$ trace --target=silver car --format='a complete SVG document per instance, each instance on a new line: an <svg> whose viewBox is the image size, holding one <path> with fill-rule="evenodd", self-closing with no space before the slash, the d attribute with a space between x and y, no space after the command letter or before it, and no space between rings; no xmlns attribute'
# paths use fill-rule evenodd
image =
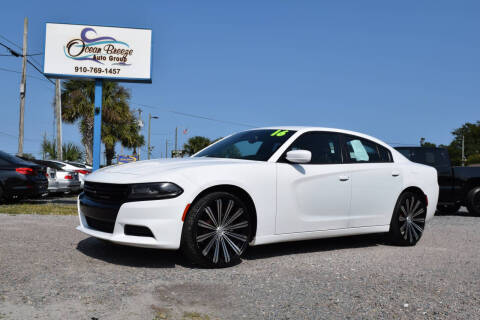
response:
<svg viewBox="0 0 480 320"><path fill-rule="evenodd" d="M39 161L41 164L47 167L48 189L48 193L62 193L79 192L81 188L81 183L79 179L79 175L76 171L64 170L63 167L54 161L47 161Z"/></svg>

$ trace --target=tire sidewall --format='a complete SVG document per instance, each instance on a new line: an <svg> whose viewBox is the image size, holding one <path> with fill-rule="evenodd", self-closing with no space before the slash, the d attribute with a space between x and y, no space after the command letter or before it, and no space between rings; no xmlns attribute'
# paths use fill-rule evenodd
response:
<svg viewBox="0 0 480 320"><path fill-rule="evenodd" d="M474 205L474 199L477 194L480 193L480 187L476 187L469 191L469 192L467 196L467 208L470 213L475 215L480 216L480 210L476 209Z"/></svg>
<svg viewBox="0 0 480 320"><path fill-rule="evenodd" d="M185 256L195 264L209 268L219 268L232 266L239 263L241 259L238 255L231 256L230 262L226 263L221 259L215 264L203 255L196 241L196 230L198 222L201 216L202 211L208 203L220 198L231 198L239 206L243 207L248 222L249 242L252 238L252 220L251 213L244 201L235 195L228 192L217 191L219 192L213 192L204 196L197 201L194 202L191 208L186 215L182 231L181 249ZM248 242L247 247L242 254L244 254L248 247Z"/></svg>
<svg viewBox="0 0 480 320"><path fill-rule="evenodd" d="M389 230L390 239L394 244L402 246L412 246L416 244L422 238L423 232L419 234L419 238L412 242L404 239L400 231L400 227L401 227L399 219L399 215L401 214L401 208L400 210L402 204L407 198L411 198L413 196L415 200L421 201L423 208L426 212L427 208L424 200L415 193L408 191L401 194L398 199L393 213L390 225L390 232ZM422 230L425 230L425 224Z"/></svg>

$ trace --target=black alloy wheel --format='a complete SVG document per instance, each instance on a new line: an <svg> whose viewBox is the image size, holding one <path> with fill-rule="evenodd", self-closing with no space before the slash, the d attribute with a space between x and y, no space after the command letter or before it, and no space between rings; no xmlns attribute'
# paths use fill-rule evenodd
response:
<svg viewBox="0 0 480 320"><path fill-rule="evenodd" d="M205 196L195 203L188 213L184 223L182 235L182 251L188 259L197 264L206 267L224 267L231 266L239 262L240 258L247 248L249 242L252 238L252 222L250 210L240 198L233 194L226 192L215 192Z"/></svg>
<svg viewBox="0 0 480 320"><path fill-rule="evenodd" d="M472 214L478 216L480 216L480 187L476 187L474 188L468 192L466 204L468 211Z"/></svg>
<svg viewBox="0 0 480 320"><path fill-rule="evenodd" d="M420 239L424 231L427 208L426 205L425 200L416 193L409 192L405 192L399 196L392 218L389 235L393 243L400 245L415 245Z"/></svg>

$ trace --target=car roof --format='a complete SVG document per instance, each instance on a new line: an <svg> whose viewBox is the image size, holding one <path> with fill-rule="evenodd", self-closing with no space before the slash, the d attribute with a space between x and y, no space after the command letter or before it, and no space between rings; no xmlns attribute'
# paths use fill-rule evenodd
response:
<svg viewBox="0 0 480 320"><path fill-rule="evenodd" d="M390 145L383 141L379 139L369 135L362 133L344 129L324 127L308 126L274 126L270 127L253 128L246 131L255 130L280 130L278 129L297 131L297 132L320 131L324 131L340 133L353 135L374 141L375 142L393 149Z"/></svg>

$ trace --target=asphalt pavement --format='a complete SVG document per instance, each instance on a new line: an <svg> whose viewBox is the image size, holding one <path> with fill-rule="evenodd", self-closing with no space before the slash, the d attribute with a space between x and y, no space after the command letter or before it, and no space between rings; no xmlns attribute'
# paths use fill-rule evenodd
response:
<svg viewBox="0 0 480 320"><path fill-rule="evenodd" d="M268 245L250 248L241 264L225 269L197 269L190 266L178 252L117 246L94 239L75 230L79 218L72 216L0 215L0 319L262 319L480 319L480 218L461 212L452 215L436 216L428 226L422 239L415 247L396 247L385 243L382 235L358 236Z"/></svg>

